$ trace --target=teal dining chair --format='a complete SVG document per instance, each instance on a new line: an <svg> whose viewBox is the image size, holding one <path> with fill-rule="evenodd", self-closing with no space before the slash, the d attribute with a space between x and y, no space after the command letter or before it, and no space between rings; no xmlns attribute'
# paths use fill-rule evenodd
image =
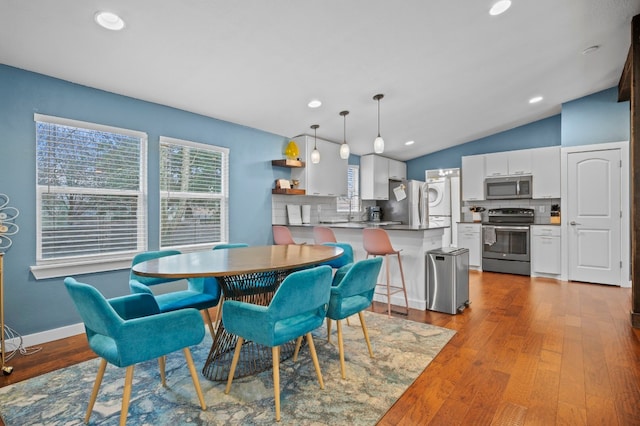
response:
<svg viewBox="0 0 640 426"><path fill-rule="evenodd" d="M321 245L343 248L343 254L337 258L323 263L323 265L328 265L335 269L338 269L346 265L354 262L354 254L352 246L350 244L341 242L326 242Z"/></svg>
<svg viewBox="0 0 640 426"><path fill-rule="evenodd" d="M225 243L223 244L219 244L213 247L213 250L224 249L242 248L249 247L249 245L245 243Z"/></svg>
<svg viewBox="0 0 640 426"><path fill-rule="evenodd" d="M148 277L136 275L131 270L129 284L131 292L135 294L149 294L154 296L161 312L168 312L186 308L195 308L203 313L212 338L215 332L209 309L217 306L221 298L221 289L216 279L212 277L208 278L191 278L187 280L187 289L175 291L155 295L150 287L156 285L179 281L180 279ZM182 253L176 250L163 250L161 251L150 251L137 254L132 261L132 267L141 262Z"/></svg>
<svg viewBox="0 0 640 426"><path fill-rule="evenodd" d="M306 337L320 387L325 389L311 331L322 325L327 311L330 294L332 271L329 266L324 265L291 273L283 281L277 290L268 306L263 306L232 300L226 301L223 312L223 322L227 331L238 336L237 342L229 374L225 394L229 393L243 342L250 341L272 348L273 377L276 421L280 421L279 346L302 336ZM297 356L297 345L294 360Z"/></svg>
<svg viewBox="0 0 640 426"><path fill-rule="evenodd" d="M329 342L331 335L331 320L335 320L337 324L338 343L342 378L346 380L346 374L344 348L344 343L341 320L357 313L358 314L370 357L374 357L364 318L363 311L371 305L374 294L378 276L382 263L382 258L378 257L359 261L341 268L336 274L333 282L327 315L327 333Z"/></svg>
<svg viewBox="0 0 640 426"><path fill-rule="evenodd" d="M162 385L166 387L165 364L165 355L182 348L202 410L207 409L189 347L200 343L204 336L204 326L200 315L196 309L185 309L173 312L161 313L155 299L147 294L134 294L110 299L106 299L97 289L90 285L79 282L68 276L64 283L84 323L89 346L101 359L84 421L88 423L108 363L126 369L125 380L120 419L120 425L125 425L128 412L133 380L134 364L158 358Z"/></svg>

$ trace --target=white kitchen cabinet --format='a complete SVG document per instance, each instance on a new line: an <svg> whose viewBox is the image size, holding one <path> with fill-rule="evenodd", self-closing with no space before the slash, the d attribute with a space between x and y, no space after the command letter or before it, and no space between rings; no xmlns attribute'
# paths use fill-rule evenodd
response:
<svg viewBox="0 0 640 426"><path fill-rule="evenodd" d="M389 194L389 160L388 158L372 154L360 156L360 196L362 200L388 200Z"/></svg>
<svg viewBox="0 0 640 426"><path fill-rule="evenodd" d="M485 177L494 177L520 175L527 175L532 174L532 149L525 149L523 150L510 151L487 154L485 154Z"/></svg>
<svg viewBox="0 0 640 426"><path fill-rule="evenodd" d="M405 162L400 161L392 159L388 159L388 167L389 179L403 180L407 178L407 167Z"/></svg>
<svg viewBox="0 0 640 426"><path fill-rule="evenodd" d="M462 199L465 201L473 201L484 200L484 188L485 166L485 155L474 155L472 156L464 156L461 158L462 162L461 177L462 175Z"/></svg>
<svg viewBox="0 0 640 426"><path fill-rule="evenodd" d="M559 226L543 225L531 225L531 267L532 275L543 274L550 274L557 275L561 274L561 231Z"/></svg>
<svg viewBox="0 0 640 426"><path fill-rule="evenodd" d="M339 144L320 139L316 139L317 147L320 153L320 162L316 164L311 163L311 153L314 147L314 138L310 136L299 136L294 139L298 145L300 153L300 158L307 163L304 168L296 169L292 169L291 175L292 179L300 179L299 187L306 190L306 195L325 196L347 196L347 175L348 161L340 158L339 153Z"/></svg>
<svg viewBox="0 0 640 426"><path fill-rule="evenodd" d="M538 148L532 150L532 173L533 177L532 192L533 199L548 198L561 198L561 155L559 146L550 147Z"/></svg>
<svg viewBox="0 0 640 426"><path fill-rule="evenodd" d="M469 251L469 267L475 269L481 270L482 264L481 223L458 223L458 247L463 248L467 248Z"/></svg>

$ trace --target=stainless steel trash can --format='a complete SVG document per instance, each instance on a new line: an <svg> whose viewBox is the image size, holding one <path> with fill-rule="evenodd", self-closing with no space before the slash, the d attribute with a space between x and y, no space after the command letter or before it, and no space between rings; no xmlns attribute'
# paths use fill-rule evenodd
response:
<svg viewBox="0 0 640 426"><path fill-rule="evenodd" d="M444 247L426 252L426 281L427 309L450 314L455 314L460 312L469 305L469 252L467 248Z"/></svg>

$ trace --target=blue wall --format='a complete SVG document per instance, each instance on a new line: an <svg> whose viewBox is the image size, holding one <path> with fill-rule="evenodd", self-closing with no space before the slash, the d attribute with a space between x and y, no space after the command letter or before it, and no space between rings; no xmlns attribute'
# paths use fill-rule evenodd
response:
<svg viewBox="0 0 640 426"><path fill-rule="evenodd" d="M407 174L409 179L425 180L424 171L443 168L460 168L462 156L557 145L570 146L623 141L628 141L630 133L630 102L617 103L617 86L597 93L563 104L561 114L450 148L407 161Z"/></svg>
<svg viewBox="0 0 640 426"><path fill-rule="evenodd" d="M12 206L21 210L16 221L21 231L13 237L13 245L4 256L5 310L5 322L22 335L30 334L80 322L63 285L62 278L36 281L28 268L35 263L36 244L35 185L35 128L33 114L38 113L148 132L149 249L157 249L159 242L159 210L158 180L159 136L167 136L230 148L230 222L229 239L233 242L244 242L254 245L271 244L271 190L275 179L288 177L288 170L271 167L270 159L281 158L287 141L284 137L219 120L74 84L68 82L6 66L0 66L0 192L8 195ZM77 278L96 286L108 297L128 293L128 271L120 271L82 275Z"/></svg>
<svg viewBox="0 0 640 426"><path fill-rule="evenodd" d="M630 141L630 102L617 102L618 90L614 87L567 103L562 105L562 146L573 146L611 142Z"/></svg>

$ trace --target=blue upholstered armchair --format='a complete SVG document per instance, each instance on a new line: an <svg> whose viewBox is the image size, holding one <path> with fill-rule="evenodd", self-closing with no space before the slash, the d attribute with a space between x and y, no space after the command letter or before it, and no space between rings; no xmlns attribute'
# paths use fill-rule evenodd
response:
<svg viewBox="0 0 640 426"><path fill-rule="evenodd" d="M321 389L325 389L312 337L310 332L323 324L329 301L332 272L331 268L326 265L294 272L287 276L277 290L268 306L261 306L238 301L225 301L223 313L223 322L227 331L238 336L238 340L234 354L225 393L229 393L243 342L247 340L272 348L274 389L276 420L280 421L279 356L279 345L305 335Z"/></svg>
<svg viewBox="0 0 640 426"><path fill-rule="evenodd" d="M354 262L354 254L353 249L351 245L347 243L337 242L327 242L322 245L343 248L343 253L340 257L336 258L322 264L328 265L336 269L346 265Z"/></svg>
<svg viewBox="0 0 640 426"><path fill-rule="evenodd" d="M204 328L201 316L196 309L187 309L161 314L154 298L147 294L134 294L107 300L98 290L87 284L80 283L69 277L63 281L84 323L89 346L102 359L99 367L84 422L88 423L107 364L110 363L118 367L126 367L126 373L120 420L120 425L124 425L126 421L132 385L134 365L141 362L159 358L161 381L165 386L165 355L172 352L182 349L187 362L201 407L205 411L206 406L192 358L188 347L199 344L204 336Z"/></svg>
<svg viewBox="0 0 640 426"><path fill-rule="evenodd" d="M370 355L373 359L373 352L366 327L363 310L371 305L378 277L382 263L382 257L377 257L357 262L339 269L334 278L327 315L327 333L329 341L331 334L331 320L336 320L337 324L339 352L342 378L346 378L342 329L341 320L357 313L359 316L363 332Z"/></svg>
<svg viewBox="0 0 640 426"><path fill-rule="evenodd" d="M131 271L129 285L132 293L137 294L147 294L154 295L159 307L160 312L168 312L186 308L194 308L202 311L204 315L212 337L215 333L213 325L208 309L217 306L221 297L221 290L216 278L193 278L188 280L187 289L163 294L155 295L149 287L155 285L177 281L177 279L148 277L138 276ZM162 251L151 251L138 254L133 258L132 266L145 261L172 255L181 254L176 250L164 250Z"/></svg>

